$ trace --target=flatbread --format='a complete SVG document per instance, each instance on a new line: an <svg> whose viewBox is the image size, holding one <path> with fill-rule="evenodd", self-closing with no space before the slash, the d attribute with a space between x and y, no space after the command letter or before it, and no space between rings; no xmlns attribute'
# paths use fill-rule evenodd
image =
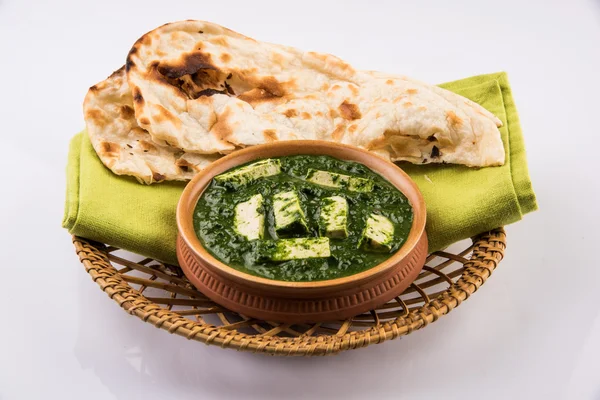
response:
<svg viewBox="0 0 600 400"><path fill-rule="evenodd" d="M104 165L119 175L128 175L136 177L140 182L148 184L165 180L188 180L218 157L218 155L205 155L185 153L180 149L155 143L147 131L139 127L134 116L133 99L127 83L124 66L105 80L91 87L86 96L84 103L84 113L88 134L93 147Z"/></svg>
<svg viewBox="0 0 600 400"><path fill-rule="evenodd" d="M275 140L318 139L342 142L371 150L387 157L392 161L405 160L416 163L446 162L477 166L503 165L505 156L499 130L500 121L483 107L449 91L405 77L374 72L356 70L349 64L332 55L302 51L294 48L257 41L215 24L199 21L184 21L165 25L146 34L135 43L127 58L127 78L133 94L135 114L138 124L149 132L156 143L168 143L189 152L207 154L231 152L238 148L270 142Z"/></svg>

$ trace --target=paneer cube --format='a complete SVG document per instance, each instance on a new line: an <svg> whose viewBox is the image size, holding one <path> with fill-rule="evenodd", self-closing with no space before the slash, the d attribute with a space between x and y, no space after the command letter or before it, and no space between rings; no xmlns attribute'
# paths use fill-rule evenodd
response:
<svg viewBox="0 0 600 400"><path fill-rule="evenodd" d="M307 181L323 186L334 188L345 188L350 191L361 192L371 192L374 186L374 182L368 179L319 170L309 169L306 178Z"/></svg>
<svg viewBox="0 0 600 400"><path fill-rule="evenodd" d="M264 177L273 176L281 173L281 162L277 159L266 159L245 166L235 170L219 175L214 178L217 182L224 184L229 184L235 187L248 184L254 182L259 179Z"/></svg>
<svg viewBox="0 0 600 400"><path fill-rule="evenodd" d="M237 233L249 240L262 239L264 230L264 215L262 210L263 198L261 194L253 195L249 200L237 204L235 208L234 224L234 228Z"/></svg>
<svg viewBox="0 0 600 400"><path fill-rule="evenodd" d="M275 224L275 230L278 236L283 237L293 234L300 233L304 233L308 232L308 227L305 215L300 203L299 197L296 191L280 192L273 196L273 208Z"/></svg>
<svg viewBox="0 0 600 400"><path fill-rule="evenodd" d="M282 261L294 260L312 258L325 258L330 256L329 238L294 238L260 242L259 253L259 260Z"/></svg>
<svg viewBox="0 0 600 400"><path fill-rule="evenodd" d="M371 214L367 220L367 222L361 238L359 242L359 247L367 251L382 252L390 252L394 236L394 225L389 219L381 215Z"/></svg>
<svg viewBox="0 0 600 400"><path fill-rule="evenodd" d="M319 220L319 226L321 234L330 238L347 238L348 236L347 226L348 204L346 198L339 196L334 196L321 199L320 215Z"/></svg>

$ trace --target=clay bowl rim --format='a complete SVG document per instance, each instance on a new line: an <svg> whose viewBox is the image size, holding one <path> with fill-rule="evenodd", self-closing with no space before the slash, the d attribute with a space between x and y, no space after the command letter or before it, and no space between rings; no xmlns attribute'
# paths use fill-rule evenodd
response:
<svg viewBox="0 0 600 400"><path fill-rule="evenodd" d="M219 159L194 176L186 186L177 205L176 218L179 235L194 255L234 282L244 281L250 284L271 288L306 289L332 288L365 283L390 270L411 254L425 230L426 218L425 202L419 189L413 180L397 165L372 152L353 146L319 140L292 140L258 145L235 151ZM281 157L277 151L292 148L298 151L286 155L328 155L326 149L334 149L364 154L366 158L376 159L394 172L386 174L366 166L387 180L407 197L413 210L413 220L407 240L398 251L386 260L364 271L344 277L326 280L303 282L292 282L268 279L249 274L233 268L215 258L204 248L193 227L193 213L197 202L212 180L214 176L248 162L271 157ZM409 198L412 197L390 180L392 174L396 174L413 189L419 204L415 205ZM352 157L346 158L329 155L336 158L363 163ZM322 150L322 152L310 153L303 152L309 147L313 149ZM223 165L233 161L233 164L223 169Z"/></svg>

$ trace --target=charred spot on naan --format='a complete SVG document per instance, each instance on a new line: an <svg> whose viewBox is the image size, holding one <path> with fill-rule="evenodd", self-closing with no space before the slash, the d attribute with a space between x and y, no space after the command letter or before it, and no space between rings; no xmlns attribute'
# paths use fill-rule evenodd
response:
<svg viewBox="0 0 600 400"><path fill-rule="evenodd" d="M274 76L257 76L258 69L254 68L250 68L248 69L242 69L234 71L238 80L244 83L250 90L254 88L261 89L269 93L274 97L283 97L286 93L286 87L291 88L295 88L295 81L291 80L288 82L281 83Z"/></svg>
<svg viewBox="0 0 600 400"><path fill-rule="evenodd" d="M258 82L257 87L266 91L277 97L281 97L285 95L285 90L281 83L271 76L259 79Z"/></svg>
<svg viewBox="0 0 600 400"><path fill-rule="evenodd" d="M99 126L105 126L109 124L111 122L109 118L104 111L103 111L99 109L92 109L94 108L87 110L85 114L86 119L90 120L91 121L95 124Z"/></svg>
<svg viewBox="0 0 600 400"><path fill-rule="evenodd" d="M222 114L218 116L216 121L211 127L210 131L216 138L221 140L227 143L227 139L233 132L233 130L229 123L229 119L232 112L228 109L226 109Z"/></svg>
<svg viewBox="0 0 600 400"><path fill-rule="evenodd" d="M331 136L334 141L339 142L341 141L345 133L345 128L344 124L338 124L332 133Z"/></svg>
<svg viewBox="0 0 600 400"><path fill-rule="evenodd" d="M283 96L289 95L291 93L297 92L299 86L298 86L296 78L291 78L283 82L278 83L282 89L284 94Z"/></svg>
<svg viewBox="0 0 600 400"><path fill-rule="evenodd" d="M338 108L342 117L343 118L347 120L354 120L359 119L363 116L362 115L357 105L355 104L344 101Z"/></svg>
<svg viewBox="0 0 600 400"><path fill-rule="evenodd" d="M195 51L190 53L184 53L178 60L172 61L160 62L157 67L159 73L168 78L174 79L193 74L199 71L208 69L217 70L212 61L210 54L206 54L200 51Z"/></svg>
<svg viewBox="0 0 600 400"><path fill-rule="evenodd" d="M227 81L226 82L225 80L224 85L226 89L227 93L233 96L235 96L235 92L232 87L231 87Z"/></svg>
<svg viewBox="0 0 600 400"><path fill-rule="evenodd" d="M230 54L226 53L222 53L219 57L220 61L224 63L226 63L230 62L232 58Z"/></svg>
<svg viewBox="0 0 600 400"><path fill-rule="evenodd" d="M201 70L191 75L181 78L181 80L185 80L185 90L192 99L196 99L203 96L211 96L215 94L230 94L226 80L225 74L216 70Z"/></svg>
<svg viewBox="0 0 600 400"><path fill-rule="evenodd" d="M357 85L350 83L349 85L348 83L348 88L352 93L354 96L358 96L359 94L359 89Z"/></svg>
<svg viewBox="0 0 600 400"><path fill-rule="evenodd" d="M216 94L221 94L226 95L228 94L227 90L220 90L212 89L208 88L210 89L205 89L197 93L197 97L210 97Z"/></svg>
<svg viewBox="0 0 600 400"><path fill-rule="evenodd" d="M157 183L161 182L165 180L166 176L158 172L154 171L152 171L152 181Z"/></svg>
<svg viewBox="0 0 600 400"><path fill-rule="evenodd" d="M131 119L135 117L134 109L127 105L122 105L119 110L119 111L121 118L126 119Z"/></svg>
<svg viewBox="0 0 600 400"><path fill-rule="evenodd" d="M130 57L136 55L134 54L138 53L138 46L134 45L129 51L125 66L127 72L129 69L135 65L131 59L130 61Z"/></svg>
<svg viewBox="0 0 600 400"><path fill-rule="evenodd" d="M195 100L203 96L211 96L217 94L222 94L229 95L234 91L230 88L228 88L225 81L227 74L214 67L203 62L207 60L198 52L193 53L188 53L186 57L182 57L178 64L153 62L150 66L147 77L160 83L175 88L178 95L184 98Z"/></svg>
<svg viewBox="0 0 600 400"><path fill-rule="evenodd" d="M459 117L452 111L447 111L446 114L447 121L448 121L451 127L455 129L459 127L463 124L463 120Z"/></svg>
<svg viewBox="0 0 600 400"><path fill-rule="evenodd" d="M176 160L175 165L185 172L190 172L190 171L193 167L193 165L184 159L178 158L180 159Z"/></svg>
<svg viewBox="0 0 600 400"><path fill-rule="evenodd" d="M101 159L105 165L110 169L120 157L121 151L121 147L117 144L112 142L104 141L105 142L100 142L99 147L97 151Z"/></svg>
<svg viewBox="0 0 600 400"><path fill-rule="evenodd" d="M132 94L134 103L137 107L141 107L143 106L145 102L140 90L137 86L132 88Z"/></svg>
<svg viewBox="0 0 600 400"><path fill-rule="evenodd" d="M277 103L285 101L280 97L275 95L267 90L258 88L253 89L248 91L241 94L237 97L238 99L248 103L252 106L265 102L273 102Z"/></svg>
<svg viewBox="0 0 600 400"><path fill-rule="evenodd" d="M292 118L297 116L298 114L298 112L294 109L288 109L282 114L289 118Z"/></svg>
<svg viewBox="0 0 600 400"><path fill-rule="evenodd" d="M120 147L118 144L106 141L105 142L101 142L100 146L103 153L107 155L119 156L120 152Z"/></svg>
<svg viewBox="0 0 600 400"><path fill-rule="evenodd" d="M278 137L275 130L271 129L268 129L263 131L263 135L265 139L266 142L272 142L278 140Z"/></svg>
<svg viewBox="0 0 600 400"><path fill-rule="evenodd" d="M202 167L190 162L183 157L180 157L175 161L175 165L179 168L185 173L192 173L199 172L202 168Z"/></svg>
<svg viewBox="0 0 600 400"><path fill-rule="evenodd" d="M153 37L152 32L149 33L144 35L135 43L137 44L141 44L145 46L149 46L151 45L153 40L152 35Z"/></svg>

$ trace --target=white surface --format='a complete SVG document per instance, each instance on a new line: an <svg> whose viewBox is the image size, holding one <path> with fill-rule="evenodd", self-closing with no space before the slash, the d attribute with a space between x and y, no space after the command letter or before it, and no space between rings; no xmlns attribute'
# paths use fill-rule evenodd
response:
<svg viewBox="0 0 600 400"><path fill-rule="evenodd" d="M598 118L600 111L600 5L597 1L395 2L353 2L299 1L284 7L282 1L116 1L88 2L0 0L0 112L2 191L0 198L1 231L0 399L60 399L324 398L509 399L600 399L599 229ZM69 138L83 127L81 105L86 89L123 64L129 46L144 32L165 22L189 18L212 20L256 38L337 54L361 68L399 72L434 83L501 70L508 70L526 138L531 174L541 210L508 229L508 255L490 281L465 304L426 329L399 340L327 358L299 359L273 358L210 347L165 333L122 312L89 278L77 260L67 232L60 228L64 195L66 154Z"/></svg>

